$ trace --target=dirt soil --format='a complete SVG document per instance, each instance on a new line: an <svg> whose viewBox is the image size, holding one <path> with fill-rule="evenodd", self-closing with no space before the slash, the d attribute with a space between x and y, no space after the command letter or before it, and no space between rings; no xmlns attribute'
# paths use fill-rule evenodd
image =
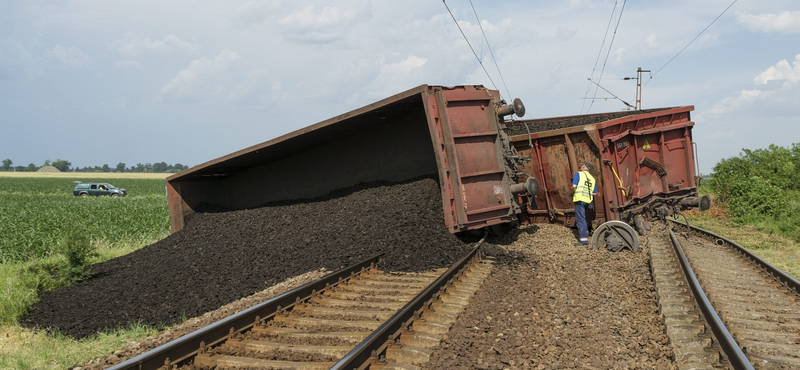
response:
<svg viewBox="0 0 800 370"><path fill-rule="evenodd" d="M647 246L639 253L627 251L617 253L573 246L574 237L571 230L555 225L536 225L519 230L497 243L508 250L522 253L527 257L512 265L497 265L435 352L425 369L673 369L672 351L660 319L654 288L649 272Z"/></svg>
<svg viewBox="0 0 800 370"><path fill-rule="evenodd" d="M76 338L84 338L100 332L137 323L158 327L179 323L185 318L196 317L295 276L320 269L335 270L384 252L383 269L397 271L420 271L449 266L472 248L447 231L443 219L440 190L436 180L427 178L400 184L372 184L344 190L311 202L281 205L238 211L191 214L183 230L130 254L93 266L90 279L69 287L44 293L20 321L22 326L45 328Z"/></svg>

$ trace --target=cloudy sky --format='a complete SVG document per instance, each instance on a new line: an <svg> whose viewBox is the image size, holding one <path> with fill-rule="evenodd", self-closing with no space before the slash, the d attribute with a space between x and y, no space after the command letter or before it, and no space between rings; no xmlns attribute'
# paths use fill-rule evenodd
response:
<svg viewBox="0 0 800 370"><path fill-rule="evenodd" d="M504 98L520 97L527 106L527 119L624 110L623 103L589 84L586 78L593 77L605 88L626 102L635 103L635 82L620 79L634 76L638 66L653 71L644 75L643 108L693 105L694 139L699 145L700 169L707 174L720 159L739 155L742 148L754 149L800 142L800 4L796 0L738 1L689 46L691 42L734 1L728 0L615 1L611 0L513 1L471 0L449 0L445 1L490 75L482 68L441 0L372 1L366 0L316 1L299 0L229 1L13 1L3 1L0 24L0 158L10 158L16 165L43 164L45 160L66 159L78 167L161 162L196 165L368 104L422 84L441 85L480 84L500 90Z"/></svg>

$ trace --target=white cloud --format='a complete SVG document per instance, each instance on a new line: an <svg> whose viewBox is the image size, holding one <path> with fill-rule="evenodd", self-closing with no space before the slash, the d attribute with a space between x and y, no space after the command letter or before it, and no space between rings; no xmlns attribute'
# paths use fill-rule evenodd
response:
<svg viewBox="0 0 800 370"><path fill-rule="evenodd" d="M46 54L46 56L52 58L69 67L82 67L91 63L92 59L76 47L66 47L59 45L49 50Z"/></svg>
<svg viewBox="0 0 800 370"><path fill-rule="evenodd" d="M254 105L265 103L270 103L276 94L280 93L282 87L282 83L272 77L268 71L264 69L253 71L246 74L243 79L228 95L228 100L240 103L248 103Z"/></svg>
<svg viewBox="0 0 800 370"><path fill-rule="evenodd" d="M768 33L772 32L776 32L788 34L793 33L800 33L800 11L784 11L778 14L756 14L741 13L737 14L738 21L748 27L751 31Z"/></svg>
<svg viewBox="0 0 800 370"><path fill-rule="evenodd" d="M125 56L131 57L135 57L145 53L168 53L173 51L196 52L200 50L200 45L184 41L174 35L168 35L162 40L153 40L149 38L139 38L131 40L127 42L118 48L119 53Z"/></svg>
<svg viewBox="0 0 800 370"><path fill-rule="evenodd" d="M228 70L241 56L237 53L225 48L216 56L213 60L205 57L192 61L186 69L180 71L177 76L161 88L159 92L163 95L172 94L176 97L182 98L186 97L195 96L205 91L212 91L219 92L220 86L213 87L209 86L204 80L212 77Z"/></svg>
<svg viewBox="0 0 800 370"><path fill-rule="evenodd" d="M793 68L786 59L780 61L774 66L770 67L766 70L754 78L754 82L758 85L762 85L767 84L773 81L784 81L784 86L787 84L796 84L800 79L800 54L797 54L793 62Z"/></svg>
<svg viewBox="0 0 800 370"><path fill-rule="evenodd" d="M245 24L258 24L263 22L268 19L271 13L277 5L275 4L270 4L260 1L249 1L238 6L234 11L232 17L236 21Z"/></svg>
<svg viewBox="0 0 800 370"><path fill-rule="evenodd" d="M407 73L414 69L419 68L423 66L427 63L427 59L415 56L416 55L410 55L405 59L396 63L392 63L385 65L381 68L381 75L397 75Z"/></svg>
<svg viewBox="0 0 800 370"><path fill-rule="evenodd" d="M353 18L354 12L350 10L342 10L337 7L325 7L318 11L313 5L308 5L299 10L288 15L279 20L280 24L294 27L300 29L320 29L338 25Z"/></svg>
<svg viewBox="0 0 800 370"><path fill-rule="evenodd" d="M313 43L329 43L343 38L346 29L354 24L371 18L371 4L367 2L362 2L344 10L337 6L327 6L320 8L313 5L307 5L279 19L280 30L290 39L295 41Z"/></svg>
<svg viewBox="0 0 800 370"><path fill-rule="evenodd" d="M428 72L428 59L411 54L400 60L395 62L381 61L376 74L363 76L367 80L365 92L363 97L370 99L379 99L428 82L425 77ZM363 70L368 71L373 70L370 66L366 66ZM398 56L394 55L389 58L396 60Z"/></svg>
<svg viewBox="0 0 800 370"><path fill-rule="evenodd" d="M583 8L587 7L592 8L592 4L591 0L569 0L569 6L572 8Z"/></svg>
<svg viewBox="0 0 800 370"><path fill-rule="evenodd" d="M795 58L792 66L784 59L762 72L754 78L755 88L750 90L742 90L738 95L725 98L706 111L702 113L701 117L708 115L719 115L753 106L758 103L763 105L788 104L795 107L800 103L797 98L800 94L797 88L797 83L800 79L800 53ZM776 84L776 88L769 89Z"/></svg>
<svg viewBox="0 0 800 370"><path fill-rule="evenodd" d="M654 48L659 46L657 39L657 36L654 34L650 34L645 40L646 45L651 48Z"/></svg>
<svg viewBox="0 0 800 370"><path fill-rule="evenodd" d="M742 90L737 96L727 97L702 113L712 115L719 115L745 107L757 101L765 99L774 94L773 92L755 89L751 90Z"/></svg>

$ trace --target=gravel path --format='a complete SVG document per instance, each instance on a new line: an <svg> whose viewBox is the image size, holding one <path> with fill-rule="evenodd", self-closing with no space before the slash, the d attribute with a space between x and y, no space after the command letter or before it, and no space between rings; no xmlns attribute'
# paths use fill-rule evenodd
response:
<svg viewBox="0 0 800 370"><path fill-rule="evenodd" d="M497 265L434 354L424 369L556 369L563 368L602 369L620 368L633 369L674 369L671 359L672 351L660 320L653 284L648 269L647 250L637 253L625 252L617 253L571 246L574 238L570 229L552 225L537 225L521 229L498 243L505 249L524 252L525 259L511 265Z"/></svg>

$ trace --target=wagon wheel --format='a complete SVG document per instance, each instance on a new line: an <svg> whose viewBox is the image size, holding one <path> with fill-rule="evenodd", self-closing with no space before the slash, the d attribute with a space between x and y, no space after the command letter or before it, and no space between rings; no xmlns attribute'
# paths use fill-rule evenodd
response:
<svg viewBox="0 0 800 370"><path fill-rule="evenodd" d="M640 248L639 241L639 237L636 231L628 224L620 221L609 221L599 226L594 232L592 240L592 249L603 248L616 252L626 248L634 252L638 252Z"/></svg>

